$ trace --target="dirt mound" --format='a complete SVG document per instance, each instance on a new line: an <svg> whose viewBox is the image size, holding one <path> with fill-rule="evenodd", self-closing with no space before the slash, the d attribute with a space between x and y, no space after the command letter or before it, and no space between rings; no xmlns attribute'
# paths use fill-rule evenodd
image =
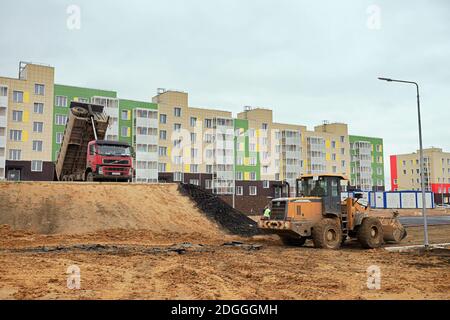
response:
<svg viewBox="0 0 450 320"><path fill-rule="evenodd" d="M203 214L188 197L181 195L176 184L141 185L135 184L92 184L31 182L29 183L0 183L0 201L1 205L0 224L10 225L13 230L22 230L40 234L74 234L89 233L113 229L136 230L148 230L157 235L169 235L173 238L195 234L198 238L224 238L225 232Z"/></svg>

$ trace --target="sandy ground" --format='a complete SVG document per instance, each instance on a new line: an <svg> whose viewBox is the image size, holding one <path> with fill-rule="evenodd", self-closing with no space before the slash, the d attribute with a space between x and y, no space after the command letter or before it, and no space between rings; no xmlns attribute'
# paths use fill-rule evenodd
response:
<svg viewBox="0 0 450 320"><path fill-rule="evenodd" d="M350 242L338 251L314 249L309 241L304 248L282 246L277 236L258 236L251 238L240 238L228 235L203 216L187 198L180 195L173 185L159 186L120 186L90 185L82 189L76 184L33 186L19 183L22 195L26 192L37 192L26 200L31 203L17 203L19 195L11 186L0 186L0 201L9 201L8 210L1 210L0 221L5 225L0 227L0 299L450 299L450 250L437 250L426 253L389 253L383 249L363 250L355 243ZM49 212L36 210L47 198L53 201L78 190L78 197L74 196L62 204L64 208L49 217L36 212ZM430 226L430 239L433 243L450 242L450 226ZM367 288L367 267L378 266L381 272L381 289L372 291ZM81 288L77 290L67 289L67 267L77 265L80 270ZM403 244L414 244L423 242L423 229L411 226ZM99 189L106 197L84 206L87 189L92 193ZM225 246L221 244L238 239L243 245ZM140 199L140 203L132 206L122 198ZM39 228L45 221L53 221L52 228ZM108 201L108 207L105 202L107 194L114 195Z"/></svg>

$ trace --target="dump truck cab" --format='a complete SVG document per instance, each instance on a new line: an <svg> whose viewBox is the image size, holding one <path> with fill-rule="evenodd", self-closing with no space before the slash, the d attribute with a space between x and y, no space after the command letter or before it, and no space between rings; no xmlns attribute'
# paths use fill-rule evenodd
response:
<svg viewBox="0 0 450 320"><path fill-rule="evenodd" d="M132 162L133 162L131 145L123 142L104 140L94 140L89 142L88 147L88 151L86 159L86 171L85 175L87 181L102 180L125 181L131 181L133 175Z"/></svg>
<svg viewBox="0 0 450 320"><path fill-rule="evenodd" d="M341 195L342 189L347 183L345 176L333 174L324 174L320 175L303 175L296 181L297 197L273 199L269 204L271 211L270 218L261 217L258 223L259 227L267 232L278 234L286 245L303 245L307 239L312 239L316 247L332 249L337 249L348 238L357 238L364 248L375 248L381 246L384 241L399 241L406 236L406 232L396 217L388 218L377 218L368 216L368 207L359 203L359 196L342 200Z"/></svg>

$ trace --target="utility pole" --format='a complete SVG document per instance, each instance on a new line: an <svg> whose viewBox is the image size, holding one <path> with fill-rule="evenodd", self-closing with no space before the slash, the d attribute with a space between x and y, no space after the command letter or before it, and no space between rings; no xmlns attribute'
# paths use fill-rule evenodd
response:
<svg viewBox="0 0 450 320"><path fill-rule="evenodd" d="M425 186L424 171L425 167L424 162L423 148L421 120L420 103L419 87L418 83L412 81L398 80L393 79L389 78L378 78L379 80L391 82L397 82L402 83L413 84L416 86L417 96L417 104L419 135L420 157L420 172L421 178L422 200L422 210L424 229L424 244L425 248L429 247L428 231L428 227L426 209L426 199Z"/></svg>

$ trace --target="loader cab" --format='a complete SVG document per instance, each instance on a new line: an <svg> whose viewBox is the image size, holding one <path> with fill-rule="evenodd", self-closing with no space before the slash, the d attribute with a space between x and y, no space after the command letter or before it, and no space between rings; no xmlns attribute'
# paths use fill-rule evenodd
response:
<svg viewBox="0 0 450 320"><path fill-rule="evenodd" d="M324 211L322 213L340 215L341 211L341 199L342 183L348 180L344 176L338 175L305 175L296 180L297 186L297 197L318 197L322 199Z"/></svg>

